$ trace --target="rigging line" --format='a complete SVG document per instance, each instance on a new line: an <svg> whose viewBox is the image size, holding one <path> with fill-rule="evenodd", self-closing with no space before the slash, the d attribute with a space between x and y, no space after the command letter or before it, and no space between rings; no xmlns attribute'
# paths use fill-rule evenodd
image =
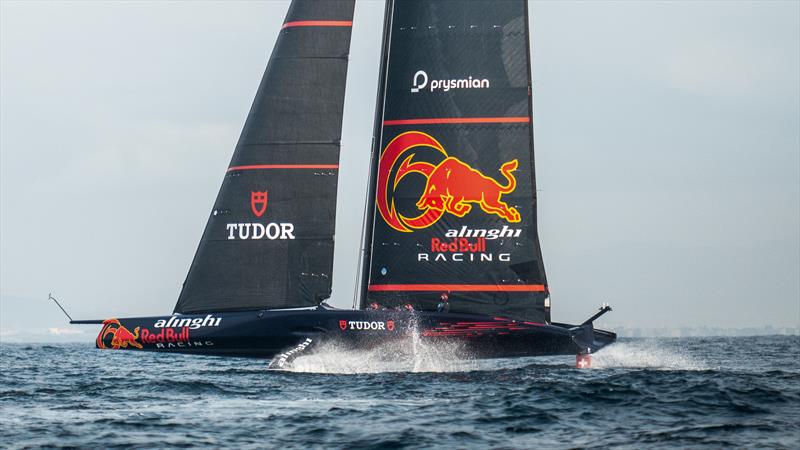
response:
<svg viewBox="0 0 800 450"><path fill-rule="evenodd" d="M371 148L369 181L368 181L365 206L365 216L363 241L364 250L360 255L360 263L358 267L361 277L357 286L359 290L358 304L362 307L368 296L368 287L372 263L371 255L373 246L373 237L375 226L375 203L377 186L376 175L383 137L383 130L382 121L385 117L386 107L386 91L388 84L388 64L391 53L391 38L393 34L394 0L387 0L385 4L381 51L381 58L379 80L379 87L376 99L375 118L373 130L373 140Z"/></svg>
<svg viewBox="0 0 800 450"><path fill-rule="evenodd" d="M365 206L362 218L362 227L360 239L361 243L360 249L357 258L357 264L356 268L357 272L356 277L356 282L354 286L352 309L358 309L360 287L363 281L364 272L360 269L363 262L363 255L367 250L366 245L366 230L368 218L367 217L368 208ZM369 186L367 186L365 195L368 203L369 200Z"/></svg>

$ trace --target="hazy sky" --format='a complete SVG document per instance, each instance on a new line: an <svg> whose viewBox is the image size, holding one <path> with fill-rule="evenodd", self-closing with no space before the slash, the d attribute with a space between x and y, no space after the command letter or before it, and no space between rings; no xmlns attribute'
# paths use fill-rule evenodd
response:
<svg viewBox="0 0 800 450"><path fill-rule="evenodd" d="M800 322L800 2L535 2L531 2L535 132L541 237L556 321L582 321L604 300L616 309L602 320L606 326L798 326ZM60 312L45 300L52 290L79 319L171 313L286 11L287 2L1 2L0 17L0 340L66 327ZM382 2L359 1L356 8L345 111L332 305L348 307L352 301L377 80ZM97 327L83 327L82 339L92 339Z"/></svg>

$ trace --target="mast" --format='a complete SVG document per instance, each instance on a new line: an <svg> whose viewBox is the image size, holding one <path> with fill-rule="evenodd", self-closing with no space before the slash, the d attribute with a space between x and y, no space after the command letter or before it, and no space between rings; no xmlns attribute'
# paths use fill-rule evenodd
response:
<svg viewBox="0 0 800 450"><path fill-rule="evenodd" d="M531 77L527 6L525 0L407 0L393 4L386 37L385 73L378 91L382 98L380 127L370 188L372 229L367 259L367 300L389 305L411 303L418 309L434 309L443 293L450 297L451 311L499 315L543 322L549 320L548 290L537 230L532 123Z"/></svg>
<svg viewBox="0 0 800 450"><path fill-rule="evenodd" d="M394 6L394 0L386 0L385 4L384 21L382 35L381 60L380 64L373 133L371 147L369 176L365 201L365 215L362 232L362 240L360 256L360 272L357 284L358 290L356 309L364 309L367 293L371 256L370 244L372 240L374 225L375 201L376 188L375 179L382 136L382 120L384 112L387 70L387 66L389 55L389 41L391 36L392 14Z"/></svg>
<svg viewBox="0 0 800 450"><path fill-rule="evenodd" d="M315 306L331 295L336 198L345 86L354 6L354 0L293 0L265 71L175 308L176 313L189 313Z"/></svg>
<svg viewBox="0 0 800 450"><path fill-rule="evenodd" d="M532 201L531 206L533 213L532 219L533 223L533 228L537 233L537 244L534 249L536 253L535 257L540 266L546 288L544 297L541 301L541 307L544 317L544 321L549 323L551 320L551 302L549 288L547 288L543 257L541 246L538 240L538 216L537 212L538 202L538 198L535 166L535 145L533 121L531 121L529 137L531 145L530 148L530 170L532 186ZM528 63L526 64L527 74L528 96L528 108L531 118L533 117L533 97L532 74L532 60L530 24L528 19L529 15L529 8L528 1L524 1L524 15L526 54L528 57Z"/></svg>

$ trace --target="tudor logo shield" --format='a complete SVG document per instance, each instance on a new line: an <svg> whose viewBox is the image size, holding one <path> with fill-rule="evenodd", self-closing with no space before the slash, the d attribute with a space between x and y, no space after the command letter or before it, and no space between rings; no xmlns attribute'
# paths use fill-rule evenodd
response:
<svg viewBox="0 0 800 450"><path fill-rule="evenodd" d="M346 330L347 328L347 321L345 320L340 320L339 322L339 326L341 330Z"/></svg>
<svg viewBox="0 0 800 450"><path fill-rule="evenodd" d="M268 191L251 191L251 209L256 217L261 217L265 212L267 207L268 199Z"/></svg>
<svg viewBox="0 0 800 450"><path fill-rule="evenodd" d="M395 327L395 324L393 320L389 320L386 322L386 326L389 331L393 331Z"/></svg>

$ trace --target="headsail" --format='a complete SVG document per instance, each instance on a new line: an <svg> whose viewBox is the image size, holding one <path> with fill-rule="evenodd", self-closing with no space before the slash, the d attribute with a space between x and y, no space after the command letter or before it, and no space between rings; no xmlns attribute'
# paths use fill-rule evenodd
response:
<svg viewBox="0 0 800 450"><path fill-rule="evenodd" d="M537 231L533 146L530 59L526 0L473 0L468 2L444 0L408 0L393 2L387 10L389 27L384 44L385 79L381 80L383 96L378 105L373 171L374 207L371 233L366 233L370 249L366 300L385 304L412 303L418 308L434 309L442 294L448 293L452 311L491 314L549 322L549 297Z"/></svg>
<svg viewBox="0 0 800 450"><path fill-rule="evenodd" d="M354 0L293 0L258 90L175 309L179 313L313 306L330 296L336 195L343 108Z"/></svg>

